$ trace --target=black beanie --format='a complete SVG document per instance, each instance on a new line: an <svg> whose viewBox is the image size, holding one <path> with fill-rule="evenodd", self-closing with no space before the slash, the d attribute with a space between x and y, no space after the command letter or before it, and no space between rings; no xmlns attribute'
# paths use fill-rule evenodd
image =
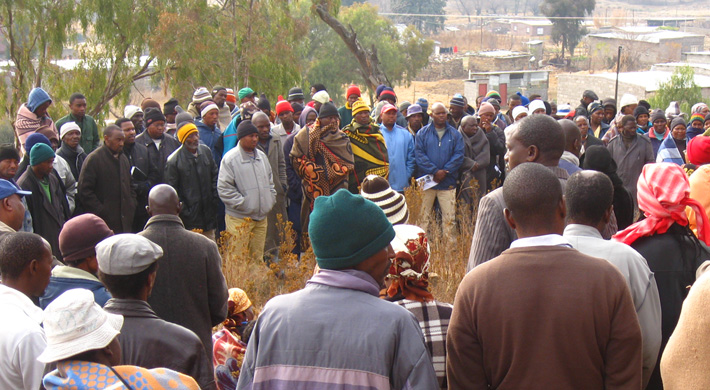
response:
<svg viewBox="0 0 710 390"><path fill-rule="evenodd" d="M666 119L666 117L664 111L660 109L658 109L652 112L650 120L651 120L651 123L653 123L657 120L662 119Z"/></svg>
<svg viewBox="0 0 710 390"><path fill-rule="evenodd" d="M319 113L318 118L324 118L334 116L339 116L338 111L335 105L331 102L327 102L321 106Z"/></svg>
<svg viewBox="0 0 710 390"><path fill-rule="evenodd" d="M650 114L647 108L643 106L639 105L634 109L633 115L637 120L639 116L643 114L649 115L650 117Z"/></svg>
<svg viewBox="0 0 710 390"><path fill-rule="evenodd" d="M173 97L163 104L163 111L165 115L173 115L177 114L175 107L179 104L177 99Z"/></svg>
<svg viewBox="0 0 710 390"><path fill-rule="evenodd" d="M14 159L18 161L20 161L20 157L19 153L15 147L13 145L9 144L3 144L5 145L0 145L0 161L6 160L9 159Z"/></svg>
<svg viewBox="0 0 710 390"><path fill-rule="evenodd" d="M271 111L271 106L269 101L265 95L266 94L262 94L259 98L258 100L257 107L261 110Z"/></svg>
<svg viewBox="0 0 710 390"><path fill-rule="evenodd" d="M159 121L166 121L166 119L162 112L161 112L159 108L152 107L148 107L150 108L147 108L144 114L144 120L147 128L148 127L154 122Z"/></svg>
<svg viewBox="0 0 710 390"><path fill-rule="evenodd" d="M254 126L250 120L244 120L238 125L237 130L237 134L238 140L248 135L258 133L256 126Z"/></svg>

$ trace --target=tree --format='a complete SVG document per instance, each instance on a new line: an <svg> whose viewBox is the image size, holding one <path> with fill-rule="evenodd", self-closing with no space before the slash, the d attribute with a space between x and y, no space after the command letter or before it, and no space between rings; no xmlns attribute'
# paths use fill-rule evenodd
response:
<svg viewBox="0 0 710 390"><path fill-rule="evenodd" d="M328 89L331 96L340 97L343 85L354 82L364 83L372 92L379 83L391 85L411 82L419 70L427 65L429 57L433 50L433 42L424 38L416 29L408 28L400 35L389 20L379 16L375 7L365 3L342 8L337 19L328 12L317 8L315 12L323 13L333 25L341 25L336 33L331 24L313 23L310 39L311 45L306 58L309 65L306 80L336 87Z"/></svg>
<svg viewBox="0 0 710 390"><path fill-rule="evenodd" d="M692 105L702 101L701 88L695 83L694 76L694 70L690 65L677 67L671 76L669 80L660 83L659 87L654 96L649 99L650 106L664 109L669 106L671 102L675 101L679 103L682 112L689 112Z"/></svg>
<svg viewBox="0 0 710 390"><path fill-rule="evenodd" d="M586 35L586 29L581 26L582 18L593 11L595 7L595 0L543 0L540 8L544 15L548 17L553 24L552 32L551 36L554 42L562 44L561 57L564 60L566 48L571 55L575 48L583 36Z"/></svg>
<svg viewBox="0 0 710 390"><path fill-rule="evenodd" d="M440 15L442 16L396 16L392 19L397 23L401 23L414 26L421 32L425 32L434 33L443 28L444 23L446 19L444 15L445 13L444 8L446 5L446 0L394 0L392 3L392 13L411 14Z"/></svg>

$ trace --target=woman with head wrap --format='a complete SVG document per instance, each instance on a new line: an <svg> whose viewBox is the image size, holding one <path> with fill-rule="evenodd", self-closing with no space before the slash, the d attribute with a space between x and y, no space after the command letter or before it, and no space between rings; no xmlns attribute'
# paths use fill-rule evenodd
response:
<svg viewBox="0 0 710 390"><path fill-rule="evenodd" d="M614 188L613 209L617 224L618 229L622 230L632 224L634 219L634 205L632 196L624 186L622 181L616 173L616 164L606 147L599 145L594 145L589 147L581 157L581 167L584 169L594 170L604 173L612 182ZM611 237L616 231L604 238Z"/></svg>
<svg viewBox="0 0 710 390"><path fill-rule="evenodd" d="M645 258L656 280L661 301L662 321L662 352L678 321L682 305L687 293L687 286L693 284L698 268L704 260L710 259L710 249L704 244L710 241L710 224L701 204L690 197L690 190L688 178L680 166L670 163L646 164L638 181L638 205L646 218L615 234L614 239L631 246ZM697 237L691 232L686 212L686 207L692 208L697 217ZM651 377L648 389L661 389L662 385L658 364Z"/></svg>
<svg viewBox="0 0 710 390"><path fill-rule="evenodd" d="M245 292L238 288L230 288L229 292L227 317L223 323L223 328L213 335L213 362L215 369L216 386L220 390L231 390L236 388L240 370L248 342L248 337L243 337L245 329L254 322L255 315L251 301Z"/></svg>
<svg viewBox="0 0 710 390"><path fill-rule="evenodd" d="M428 288L429 281L430 251L426 234L421 228L411 225L394 225L396 235L391 244L395 254L387 279L386 299L394 302L408 310L413 314L419 323L425 338L425 343L433 363L441 389L446 389L447 385L445 372L446 362L446 336L448 325L452 312L452 305L435 300Z"/></svg>
<svg viewBox="0 0 710 390"><path fill-rule="evenodd" d="M47 111L52 102L52 100L48 93L38 86L30 92L27 102L21 105L17 113L15 123L15 131L22 147L21 149L23 153L30 153L25 148L25 142L28 136L36 131L43 126L47 126L56 136L58 133L55 125Z"/></svg>
<svg viewBox="0 0 710 390"><path fill-rule="evenodd" d="M302 111L299 117L298 121L300 128L304 128L313 124L318 116L318 112L312 107L306 106Z"/></svg>
<svg viewBox="0 0 710 390"><path fill-rule="evenodd" d="M690 193L690 197L696 200L703 206L706 215L710 218L710 137L706 136L697 136L688 142L687 153L688 163L697 167L689 177ZM697 236L698 232L696 219L697 219L695 211L690 208L686 208L686 213L688 217L690 227Z"/></svg>

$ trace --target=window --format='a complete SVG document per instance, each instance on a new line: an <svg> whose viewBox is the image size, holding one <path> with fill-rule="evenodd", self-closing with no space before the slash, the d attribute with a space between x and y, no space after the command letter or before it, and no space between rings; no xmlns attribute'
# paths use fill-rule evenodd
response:
<svg viewBox="0 0 710 390"><path fill-rule="evenodd" d="M527 27L526 29L526 33L530 33L530 27Z"/></svg>
<svg viewBox="0 0 710 390"><path fill-rule="evenodd" d="M517 31L518 30L518 26L516 25L514 25L513 28L514 31Z"/></svg>
<svg viewBox="0 0 710 390"><path fill-rule="evenodd" d="M544 31L545 30L541 27L538 27L537 30L537 35L543 35Z"/></svg>

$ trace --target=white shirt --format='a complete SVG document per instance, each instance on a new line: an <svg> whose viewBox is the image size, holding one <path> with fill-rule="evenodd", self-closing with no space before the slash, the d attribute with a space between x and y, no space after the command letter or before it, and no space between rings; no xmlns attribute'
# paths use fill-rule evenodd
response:
<svg viewBox="0 0 710 390"><path fill-rule="evenodd" d="M21 292L9 287L0 285L0 346L0 389L35 390L39 389L41 384L45 365L37 361L37 357L43 352L46 346L46 340L43 330L40 326L43 316L43 311L32 303L30 299Z"/></svg>
<svg viewBox="0 0 710 390"><path fill-rule="evenodd" d="M523 238L520 238L515 240L511 243L510 248L532 247L539 246L561 246L572 247L568 241L560 235L556 234L550 234L546 235Z"/></svg>
<svg viewBox="0 0 710 390"><path fill-rule="evenodd" d="M618 268L626 280L629 287L639 320L643 341L643 382L645 387L655 366L661 344L661 311L659 294L654 276L643 256L628 245L611 240L604 240L598 230L594 227L578 224L569 224L564 231L564 236L574 248L587 255L606 260Z"/></svg>

